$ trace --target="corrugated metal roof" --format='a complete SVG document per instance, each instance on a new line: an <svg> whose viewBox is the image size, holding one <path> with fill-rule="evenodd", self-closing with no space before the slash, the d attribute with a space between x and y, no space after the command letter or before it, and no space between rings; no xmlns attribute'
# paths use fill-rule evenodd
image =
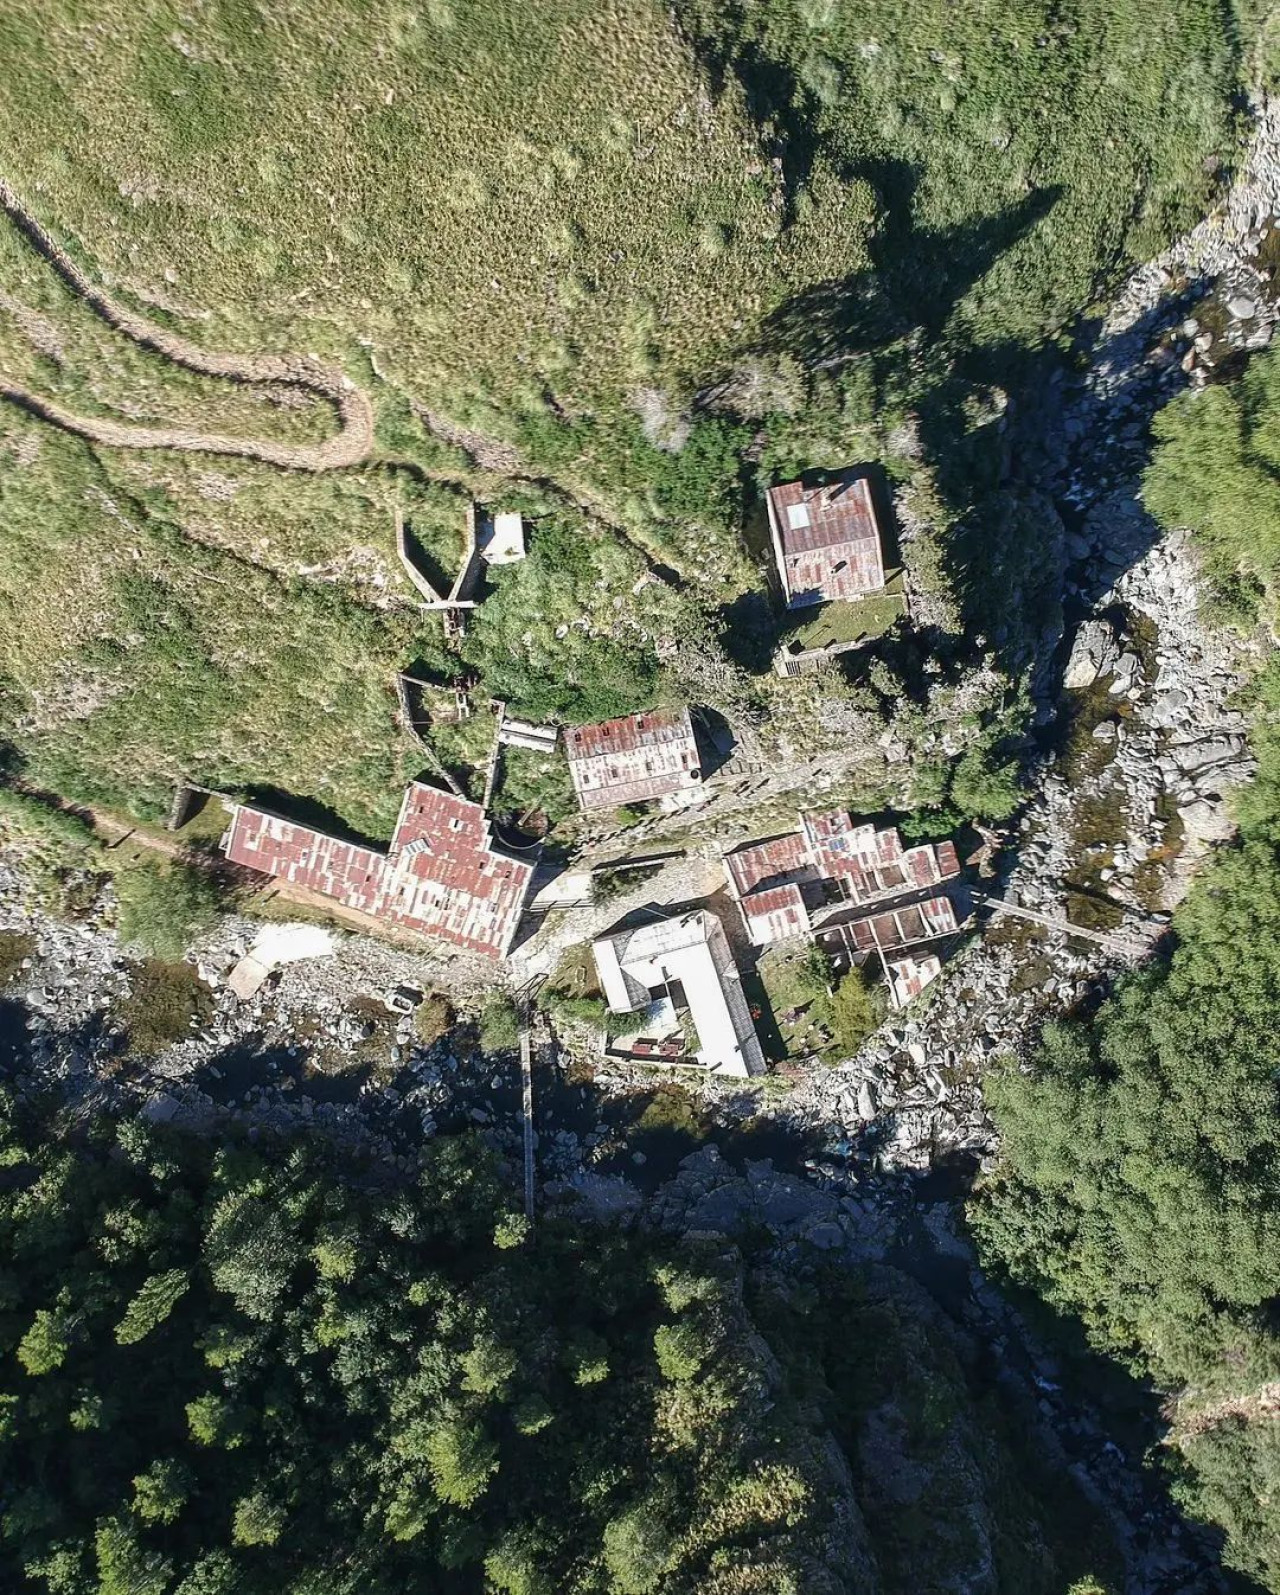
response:
<svg viewBox="0 0 1280 1595"><path fill-rule="evenodd" d="M225 845L229 860L336 899L346 906L418 934L441 937L467 950L501 957L515 935L535 865L493 850L487 822L479 805L416 782L406 792L389 853L359 846L248 806L236 807Z"/></svg>
<svg viewBox="0 0 1280 1595"><path fill-rule="evenodd" d="M938 879L949 879L959 874L961 868L954 842L950 838L935 844L938 875Z"/></svg>
<svg viewBox="0 0 1280 1595"><path fill-rule="evenodd" d="M794 883L769 889L752 892L742 901L751 939L758 944L767 944L806 934L811 924L800 887Z"/></svg>
<svg viewBox="0 0 1280 1595"><path fill-rule="evenodd" d="M887 963L892 995L896 1007L903 1008L917 996L941 973L941 962L935 954L909 955Z"/></svg>
<svg viewBox="0 0 1280 1595"><path fill-rule="evenodd" d="M897 948L951 932L958 928L953 903L944 894L899 908L891 909L850 922L845 928L859 951L870 951L878 946L882 950Z"/></svg>
<svg viewBox="0 0 1280 1595"><path fill-rule="evenodd" d="M651 711L592 725L566 728L564 738L572 781L583 809L614 807L625 803L648 801L697 785L701 779L700 757L688 709L673 711Z"/></svg>
<svg viewBox="0 0 1280 1595"><path fill-rule="evenodd" d="M796 554L838 547L848 543L879 542L879 530L866 473L848 472L835 482L808 488L799 480L777 486L768 491L775 509L780 538L785 554ZM789 511L801 507L805 513L805 524L795 524Z"/></svg>
<svg viewBox="0 0 1280 1595"><path fill-rule="evenodd" d="M886 585L881 540L867 473L854 469L829 484L808 487L798 480L769 489L767 497L780 574L789 606L835 600L846 600L880 590Z"/></svg>
<svg viewBox="0 0 1280 1595"><path fill-rule="evenodd" d="M819 887L854 908L932 886L960 873L955 847L950 841L904 849L899 830L856 821L846 810L805 812L798 832L743 845L724 855L731 886L741 905L749 936L758 943L797 933L783 928L786 919L773 920L782 905L761 906L761 900L784 886L792 889L804 913L804 929L809 925L808 910L815 902Z"/></svg>
<svg viewBox="0 0 1280 1595"><path fill-rule="evenodd" d="M801 828L815 850L832 859L849 858L871 865L887 864L901 858L904 849L900 834L894 826L877 831L871 822L857 823L846 810L809 812L801 815Z"/></svg>
<svg viewBox="0 0 1280 1595"><path fill-rule="evenodd" d="M725 855L725 860L734 888L740 897L755 892L767 883L774 883L802 872L813 872L804 837L797 832L779 837L742 845Z"/></svg>
<svg viewBox="0 0 1280 1595"><path fill-rule="evenodd" d="M814 861L819 873L841 883L851 902L860 903L915 887L933 885L960 872L953 844L947 842L938 847L927 842L905 851L898 830L893 826L877 831L869 824L855 825L847 813L839 811L802 815L802 826L813 843Z"/></svg>
<svg viewBox="0 0 1280 1595"><path fill-rule="evenodd" d="M694 740L688 709L654 710L595 724L566 728L563 736L570 761L631 752L668 743Z"/></svg>

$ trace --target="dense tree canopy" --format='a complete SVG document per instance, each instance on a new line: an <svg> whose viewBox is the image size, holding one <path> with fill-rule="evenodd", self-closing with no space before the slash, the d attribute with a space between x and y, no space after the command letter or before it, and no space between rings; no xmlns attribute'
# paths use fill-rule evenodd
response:
<svg viewBox="0 0 1280 1595"><path fill-rule="evenodd" d="M318 1148L282 1148L270 1157L159 1136L133 1121L94 1124L87 1141L68 1124L16 1114L5 1104L2 1159L10 1172L0 1207L2 1402L7 1485L0 1527L5 1588L132 1595L479 1589L512 1591L843 1588L839 1533L831 1531L820 1455L800 1411L786 1399L771 1407L769 1370L746 1331L736 1275L712 1254L673 1265L660 1245L547 1226L535 1253L485 1160L469 1142L440 1142L415 1185L382 1193L341 1181Z"/></svg>
<svg viewBox="0 0 1280 1595"><path fill-rule="evenodd" d="M1003 1137L1005 1165L973 1209L973 1222L990 1255L1016 1280L1085 1325L1094 1341L1169 1387L1189 1386L1205 1400L1248 1398L1280 1369L1274 1316L1280 1270L1280 1039L1280 863L1272 843L1251 838L1213 867L1178 917L1179 944L1170 962L1133 977L1093 1023L1051 1030L1031 1072L1012 1064L988 1080L988 1095ZM1191 1510L1232 1530L1228 1558L1280 1589L1280 1536L1266 1504L1275 1490L1277 1430L1274 1414L1250 1426L1228 1403L1222 1423L1191 1423L1181 1456L1181 1492Z"/></svg>
<svg viewBox="0 0 1280 1595"><path fill-rule="evenodd" d="M1253 685L1258 778L1239 798L1240 838L1211 861L1177 916L1173 956L1131 977L1093 1020L1052 1029L1030 1070L1010 1062L986 1088L1003 1137L1005 1163L973 1208L973 1221L992 1259L1064 1314L1079 1320L1097 1344L1185 1395L1172 1438L1181 1494L1191 1510L1228 1529L1228 1558L1272 1589L1280 1589L1280 1539L1273 1506L1280 1427L1263 1391L1280 1369L1276 1314L1280 1288L1280 731L1280 675L1273 661ZM1166 525L1192 527L1226 596L1242 571L1274 588L1280 508L1272 478L1280 417L1280 362L1270 355L1256 358L1239 384L1177 401L1156 424L1160 443L1147 477L1147 502Z"/></svg>
<svg viewBox="0 0 1280 1595"><path fill-rule="evenodd" d="M0 1097L0 1427L0 1587L33 1595L468 1595L940 1595L993 1566L1019 1595L1058 1595L1074 1575L1107 1570L1110 1552L1085 1506L970 1380L972 1353L914 1285L889 1269L861 1271L823 1252L793 1275L767 1249L544 1215L535 1237L482 1145L471 1137L438 1139L411 1179L316 1140L219 1143L141 1121L16 1100Z"/></svg>

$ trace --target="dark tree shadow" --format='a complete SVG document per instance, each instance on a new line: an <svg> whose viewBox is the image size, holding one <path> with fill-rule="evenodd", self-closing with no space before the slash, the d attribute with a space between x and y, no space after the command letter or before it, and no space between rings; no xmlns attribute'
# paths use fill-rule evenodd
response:
<svg viewBox="0 0 1280 1595"><path fill-rule="evenodd" d="M994 215L940 229L919 225L920 169L896 157L848 160L823 126L821 105L788 65L768 58L750 38L746 18L731 8L713 37L690 37L716 88L736 78L768 152L780 162L788 221L820 155L845 182L866 181L877 195L878 209L866 269L807 289L774 311L756 344L756 353L793 355L811 369L837 370L850 359L870 359L880 390L911 394L924 458L933 471L944 509L954 517L944 536L943 572L961 610L954 651L971 659L975 649L989 649L1011 675L1035 659L1042 672L1058 638L1074 617L1061 603L1072 557L1070 508L1056 491L1042 436L1057 428L1069 378L1058 351L1039 338L975 345L954 313L959 303L1005 254L1052 212L1064 190L1048 186ZM1135 472L1129 411L1142 405L1144 384L1167 376L1141 360L1121 366L1133 375L1096 404L1081 425L1088 444L1103 462ZM1198 290L1174 296L1115 341L1118 362L1126 339L1141 344L1182 320ZM1151 527L1082 583L1082 600L1102 591L1151 546ZM758 618L745 609L724 619L745 624L734 653L745 666L763 668L764 640ZM992 413L975 420L985 398Z"/></svg>
<svg viewBox="0 0 1280 1595"><path fill-rule="evenodd" d="M27 1056L30 1038L28 1022L28 1011L25 1005L18 1001L0 998L0 1069L6 1073L19 1067Z"/></svg>
<svg viewBox="0 0 1280 1595"><path fill-rule="evenodd" d="M1063 191L1059 185L1037 190L1011 209L944 229L919 228L912 217L919 172L905 162L889 161L853 166L843 176L870 181L883 203L870 246L870 265L862 271L815 286L785 302L765 323L760 346L767 352L792 354L812 366L831 366L921 332L929 339L939 339L957 304L1008 250L1050 213Z"/></svg>
<svg viewBox="0 0 1280 1595"><path fill-rule="evenodd" d="M749 30L735 7L730 10L733 20L720 36L725 43L695 34L689 38L711 80L715 95L722 96L730 80L735 78L745 95L748 114L759 130L766 149L780 161L783 175L784 224L794 220L796 203L809 178L821 144L815 120L808 113L809 98L794 70L787 63L769 56L749 38Z"/></svg>
<svg viewBox="0 0 1280 1595"><path fill-rule="evenodd" d="M751 674L761 674L770 670L774 650L779 637L780 620L767 594L756 590L749 590L718 610L719 640L732 661Z"/></svg>
<svg viewBox="0 0 1280 1595"><path fill-rule="evenodd" d="M702 777L704 781L715 775L730 759L738 742L727 719L721 711L709 706L700 706L690 711L701 762Z"/></svg>
<svg viewBox="0 0 1280 1595"><path fill-rule="evenodd" d="M447 570L423 539L417 535L411 522L405 524L405 540L406 550L411 561L423 574L441 598L448 597L459 572Z"/></svg>

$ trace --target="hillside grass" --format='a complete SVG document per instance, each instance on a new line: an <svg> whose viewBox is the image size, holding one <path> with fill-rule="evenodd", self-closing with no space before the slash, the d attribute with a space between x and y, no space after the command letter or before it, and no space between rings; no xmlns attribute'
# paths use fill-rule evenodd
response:
<svg viewBox="0 0 1280 1595"><path fill-rule="evenodd" d="M517 507L553 527L527 568L498 577L462 660L519 713L580 721L682 697L797 723L806 689L733 675L717 650L711 611L760 582L741 545L741 521L761 485L809 465L877 459L934 507L934 527L907 550L913 582L958 594L955 650L981 630L1015 671L1049 600L1051 517L1001 480L1004 397L1128 256L1153 248L1204 205L1233 146L1231 101L1239 50L1208 0L947 5L683 0L672 16L653 0L557 0L533 10L502 0L370 9L345 1L205 5L50 2L37 21L13 0L0 0L0 131L5 174L58 239L111 293L211 349L315 354L340 365L373 397L378 453L368 467L321 479L200 455L99 451L0 409L0 731L42 786L147 815L176 778L301 795L369 833L385 835L417 756L395 724L392 671L415 665L456 676L436 623L420 616L394 556L392 511L400 504L430 565L456 570L467 497ZM0 225L0 369L63 404L94 414L305 441L328 434L334 417L308 397L178 372L100 323L6 221ZM685 588L636 587L646 561L671 567ZM829 717L814 729L827 744L847 736L847 718ZM885 703L910 696L885 676Z"/></svg>
<svg viewBox="0 0 1280 1595"><path fill-rule="evenodd" d="M0 564L0 701L27 778L39 787L148 819L164 813L173 783L186 778L220 789L274 788L311 797L375 832L390 832L402 783L417 767L406 763L407 741L396 729L392 670L413 651L420 616L409 608L374 610L338 583L306 579L253 562L249 548L231 554L196 542L163 513L127 496L86 446L22 421L5 436L37 445L24 465L0 446L0 496L6 557Z"/></svg>
<svg viewBox="0 0 1280 1595"><path fill-rule="evenodd" d="M142 301L199 305L211 339L250 350L267 338L343 357L364 346L423 391L484 408L489 397L567 375L585 390L608 394L659 369L700 372L709 352L732 341L740 323L801 282L842 270L858 250L861 230L804 223L780 233L772 181L737 97L713 105L687 46L657 4L563 0L533 9L494 3L357 11L342 3L282 4L261 10L240 0L209 8L108 3L89 17L68 0L57 0L38 26L13 6L0 13L3 137L12 180L112 278Z"/></svg>
<svg viewBox="0 0 1280 1595"><path fill-rule="evenodd" d="M843 7L826 0L759 0L742 7L719 0L682 0L678 13L708 58L751 88L758 108L784 136L793 170L816 152L835 163L844 178L870 181L885 209L870 250L892 313L986 344L1037 339L1085 305L1104 277L1125 259L1154 254L1171 234L1197 221L1213 192L1217 165L1232 152L1230 100L1238 68L1235 37L1215 0L1071 0L1050 7L1039 0L977 0L960 8L941 0L863 0Z"/></svg>

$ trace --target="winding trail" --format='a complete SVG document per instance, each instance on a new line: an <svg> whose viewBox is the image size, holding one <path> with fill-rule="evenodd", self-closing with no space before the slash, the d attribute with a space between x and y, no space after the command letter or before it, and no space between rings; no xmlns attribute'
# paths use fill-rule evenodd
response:
<svg viewBox="0 0 1280 1595"><path fill-rule="evenodd" d="M110 448L171 449L255 459L287 469L316 472L352 467L368 459L374 448L374 413L371 398L339 369L309 356L245 355L210 352L133 311L96 286L27 210L10 184L0 175L0 206L33 246L72 288L109 326L140 345L199 375L223 378L245 384L286 384L308 389L332 403L338 414L341 430L320 444L294 444L179 428L133 426L107 419L76 414L29 390L0 372L0 396L59 428Z"/></svg>

